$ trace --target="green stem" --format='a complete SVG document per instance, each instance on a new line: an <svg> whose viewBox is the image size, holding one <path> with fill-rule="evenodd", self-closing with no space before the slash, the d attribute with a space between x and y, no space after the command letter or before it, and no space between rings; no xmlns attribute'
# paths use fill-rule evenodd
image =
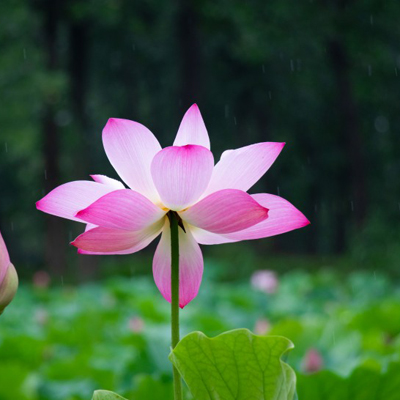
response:
<svg viewBox="0 0 400 400"><path fill-rule="evenodd" d="M179 234L178 217L172 212L170 212L171 242L171 345L173 350L180 340L179 333ZM180 375L177 369L173 365L173 367L174 400L182 400L182 384Z"/></svg>

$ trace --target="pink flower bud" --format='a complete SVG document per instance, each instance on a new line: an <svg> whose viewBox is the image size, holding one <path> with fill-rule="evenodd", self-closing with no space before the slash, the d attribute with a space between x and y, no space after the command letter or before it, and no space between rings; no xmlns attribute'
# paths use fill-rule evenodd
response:
<svg viewBox="0 0 400 400"><path fill-rule="evenodd" d="M274 271L266 270L260 270L254 272L251 278L251 282L252 286L256 289L264 292L268 294L272 294L276 292L279 283L277 276Z"/></svg>
<svg viewBox="0 0 400 400"><path fill-rule="evenodd" d="M130 318L128 323L129 327L130 330L135 333L139 333L143 331L144 327L144 321L139 317L133 317L131 318Z"/></svg>
<svg viewBox="0 0 400 400"><path fill-rule="evenodd" d="M5 308L12 300L17 290L18 286L18 277L15 269L13 265L10 261L9 255L5 243L0 233L0 315L2 314Z"/></svg>
<svg viewBox="0 0 400 400"><path fill-rule="evenodd" d="M320 353L317 349L311 348L310 348L305 355L304 359L303 360L303 368L305 372L310 373L316 372L320 370L323 366L323 359Z"/></svg>
<svg viewBox="0 0 400 400"><path fill-rule="evenodd" d="M51 281L50 276L46 271L40 270L41 271L37 271L33 276L33 285L37 288L45 289L49 287L50 281Z"/></svg>
<svg viewBox="0 0 400 400"><path fill-rule="evenodd" d="M35 318L36 322L40 325L46 325L48 321L49 317L48 312L43 308L38 308L35 313Z"/></svg>
<svg viewBox="0 0 400 400"><path fill-rule="evenodd" d="M257 335L266 335L269 331L271 327L271 326L270 322L266 319L261 319L257 320L254 330Z"/></svg>

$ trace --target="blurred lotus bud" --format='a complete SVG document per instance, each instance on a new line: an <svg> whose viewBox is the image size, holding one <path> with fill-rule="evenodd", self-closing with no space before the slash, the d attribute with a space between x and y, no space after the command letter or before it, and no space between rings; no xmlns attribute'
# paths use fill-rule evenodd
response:
<svg viewBox="0 0 400 400"><path fill-rule="evenodd" d="M257 335L266 335L269 331L271 327L271 326L270 322L266 319L260 319L256 321L256 324L254 330Z"/></svg>
<svg viewBox="0 0 400 400"><path fill-rule="evenodd" d="M276 292L279 283L277 276L274 271L266 270L261 270L254 272L251 278L251 283L254 288L268 294L272 294Z"/></svg>
<svg viewBox="0 0 400 400"><path fill-rule="evenodd" d="M139 317L133 317L131 318L130 318L128 323L130 331L134 332L135 333L139 333L143 331L144 329L144 321Z"/></svg>
<svg viewBox="0 0 400 400"><path fill-rule="evenodd" d="M310 373L316 372L322 369L323 365L323 360L321 355L319 351L313 348L310 348L305 355L303 362L303 368L305 372Z"/></svg>
<svg viewBox="0 0 400 400"><path fill-rule="evenodd" d="M18 287L18 277L15 269L13 265L10 261L8 252L6 246L0 232L0 315L2 314L6 306L11 302L14 297Z"/></svg>
<svg viewBox="0 0 400 400"><path fill-rule="evenodd" d="M35 318L36 322L40 325L46 325L49 319L49 315L47 311L43 308L38 308L35 312Z"/></svg>
<svg viewBox="0 0 400 400"><path fill-rule="evenodd" d="M48 321L48 312L43 308L38 308L35 313L35 319L39 325L46 325Z"/></svg>
<svg viewBox="0 0 400 400"><path fill-rule="evenodd" d="M50 275L45 271L41 270L36 272L35 273L33 276L33 285L37 288L44 289L48 288L49 285L51 280L50 277Z"/></svg>

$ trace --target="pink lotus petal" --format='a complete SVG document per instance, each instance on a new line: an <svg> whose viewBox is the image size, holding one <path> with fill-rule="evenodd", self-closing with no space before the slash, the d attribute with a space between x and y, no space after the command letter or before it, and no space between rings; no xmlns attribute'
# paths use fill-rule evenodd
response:
<svg viewBox="0 0 400 400"><path fill-rule="evenodd" d="M269 209L269 218L266 220L258 224L239 232L237 232L228 234L225 236L233 241L250 240L263 238L277 235L301 228L309 224L309 220L303 214L288 201L278 196L269 194L256 194L251 196L260 204Z"/></svg>
<svg viewBox="0 0 400 400"><path fill-rule="evenodd" d="M78 254L89 255L106 255L110 253L99 253L87 251L80 249L79 248L77 252ZM85 228L85 232L86 232L93 229L98 227L97 225L91 224L87 224Z"/></svg>
<svg viewBox="0 0 400 400"><path fill-rule="evenodd" d="M83 221L75 217L77 212L87 207L95 201L106 194L112 192L115 188L100 183L88 181L73 181L57 187L36 203L37 209L46 213L75 221L81 222Z"/></svg>
<svg viewBox="0 0 400 400"><path fill-rule="evenodd" d="M214 245L221 244L230 243L233 241L225 236L225 235L213 233L199 228L191 225L189 225L189 228L195 240L199 243L205 245Z"/></svg>
<svg viewBox="0 0 400 400"><path fill-rule="evenodd" d="M141 230L151 225L161 219L166 213L141 194L129 189L120 189L112 192L100 198L85 209L78 212L76 217L88 223L103 227L117 229L132 231L136 231Z"/></svg>
<svg viewBox="0 0 400 400"><path fill-rule="evenodd" d="M209 185L203 195L203 197L219 190L226 189L237 189L245 191L249 190L265 173L273 163L281 151L285 143L264 142L266 143L259 143L233 150L228 150L223 153L219 162L215 165Z"/></svg>
<svg viewBox="0 0 400 400"><path fill-rule="evenodd" d="M112 187L116 190L121 189L125 189L125 186L119 181L115 179L107 177L108 176L97 174L93 175L90 175L92 179L96 182L104 184Z"/></svg>
<svg viewBox="0 0 400 400"><path fill-rule="evenodd" d="M267 219L251 227L238 232L230 233L221 235L213 233L194 227L190 228L193 235L198 243L206 245L210 245L264 238L281 234L304 227L310 223L308 219L296 208L289 202L281 197L270 194L256 194L251 196L262 206L268 208L269 211Z"/></svg>
<svg viewBox="0 0 400 400"><path fill-rule="evenodd" d="M193 104L188 110L185 114L181 122L177 135L173 144L175 146L182 146L190 144L199 145L210 149L210 142L207 130L205 126L204 122L197 104Z"/></svg>
<svg viewBox="0 0 400 400"><path fill-rule="evenodd" d="M201 250L199 246L192 236L190 230L186 229L186 233L179 227L180 275L180 295L179 304L182 309L185 306L196 297L201 283L203 271L203 258ZM171 245L169 221L167 219L162 234L162 235L154 256L153 263L153 273L156 285L165 299L171 303Z"/></svg>
<svg viewBox="0 0 400 400"><path fill-rule="evenodd" d="M71 244L79 248L78 254L130 254L139 251L145 247L158 236L161 231L164 221L161 220L149 227L140 231L132 232L122 230L99 227L89 230L77 237Z"/></svg>
<svg viewBox="0 0 400 400"><path fill-rule="evenodd" d="M92 224L87 224L85 228L85 232L87 231L95 228L99 226Z"/></svg>
<svg viewBox="0 0 400 400"><path fill-rule="evenodd" d="M186 222L202 229L215 233L224 234L243 230L261 222L268 218L268 209L257 203L250 195L243 191L234 189L225 189L213 193L186 210L180 213L181 218Z"/></svg>
<svg viewBox="0 0 400 400"><path fill-rule="evenodd" d="M123 119L110 118L103 131L103 145L110 162L113 166L119 175L130 188L144 195L154 202L159 201L159 197L153 183L151 178L150 167L152 160L156 153L160 151L161 147L158 141L152 133L144 126L136 122Z"/></svg>
<svg viewBox="0 0 400 400"><path fill-rule="evenodd" d="M213 157L211 152L204 147L196 145L188 145L180 147L172 146L164 149L158 153L154 158L151 167L152 176L163 203L168 209L179 211L194 203L201 195L207 186L213 169Z"/></svg>
<svg viewBox="0 0 400 400"><path fill-rule="evenodd" d="M2 236L0 232L0 284L2 283L4 278L11 263L8 251Z"/></svg>

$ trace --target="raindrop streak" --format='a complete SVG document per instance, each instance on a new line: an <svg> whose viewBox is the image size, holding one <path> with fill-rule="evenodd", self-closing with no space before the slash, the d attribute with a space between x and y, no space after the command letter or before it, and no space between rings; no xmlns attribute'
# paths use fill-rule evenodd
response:
<svg viewBox="0 0 400 400"><path fill-rule="evenodd" d="M11 230L14 231L14 224L15 223L11 222Z"/></svg>
<svg viewBox="0 0 400 400"><path fill-rule="evenodd" d="M372 13L370 16L370 23L373 27L374 23L374 19Z"/></svg>
<svg viewBox="0 0 400 400"><path fill-rule="evenodd" d="M237 125L237 121L235 116L234 119L234 124Z"/></svg>
<svg viewBox="0 0 400 400"><path fill-rule="evenodd" d="M269 98L271 101L272 99L272 95L271 91L268 92Z"/></svg>
<svg viewBox="0 0 400 400"><path fill-rule="evenodd" d="M294 72L294 63L292 58L290 61L291 71Z"/></svg>
<svg viewBox="0 0 400 400"><path fill-rule="evenodd" d="M398 72L396 66L395 69L395 75L398 76Z"/></svg>
<svg viewBox="0 0 400 400"><path fill-rule="evenodd" d="M368 65L368 75L371 76L372 74L372 69L371 65Z"/></svg>
<svg viewBox="0 0 400 400"><path fill-rule="evenodd" d="M353 201L350 201L351 207L351 211L354 212L354 205Z"/></svg>
<svg viewBox="0 0 400 400"><path fill-rule="evenodd" d="M47 171L45 168L44 173L45 180L47 180Z"/></svg>
<svg viewBox="0 0 400 400"><path fill-rule="evenodd" d="M229 114L229 106L227 105L225 105L225 118L228 118Z"/></svg>
<svg viewBox="0 0 400 400"><path fill-rule="evenodd" d="M23 48L23 56L25 61L27 57L26 56L26 50L27 49Z"/></svg>
<svg viewBox="0 0 400 400"><path fill-rule="evenodd" d="M265 73L265 66L263 63L262 68L263 73Z"/></svg>
<svg viewBox="0 0 400 400"><path fill-rule="evenodd" d="M280 189L278 185L277 187L277 192L279 196L280 194Z"/></svg>
<svg viewBox="0 0 400 400"><path fill-rule="evenodd" d="M5 142L5 151L8 152L8 144L9 143Z"/></svg>

